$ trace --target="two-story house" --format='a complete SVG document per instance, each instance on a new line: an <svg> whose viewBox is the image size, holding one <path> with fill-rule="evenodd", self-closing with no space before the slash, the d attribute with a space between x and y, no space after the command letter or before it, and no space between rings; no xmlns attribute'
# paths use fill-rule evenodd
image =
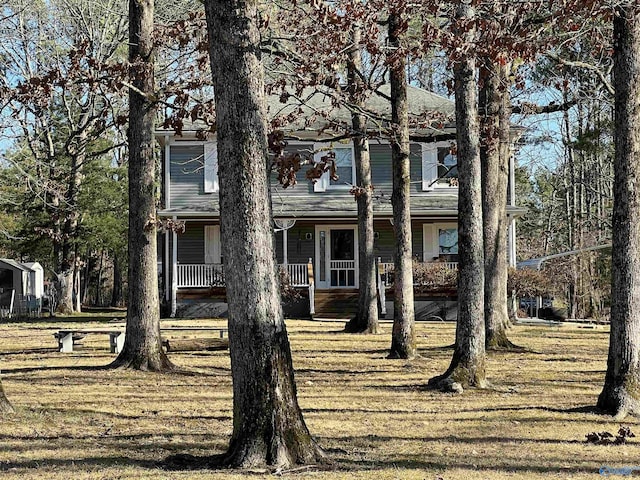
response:
<svg viewBox="0 0 640 480"><path fill-rule="evenodd" d="M357 224L356 202L348 190L355 181L354 147L348 140L330 141L345 132L336 125L349 125L351 112L344 108L334 108L329 95L318 93L305 97L305 106L270 98L269 116L291 118L290 114L297 111L296 120L282 127L290 137L287 151L318 159L329 150L334 150L339 181L330 180L328 173L315 183L308 182L301 171L298 184L285 189L272 177L272 198L277 261L288 270L292 284L303 291L307 313L323 314L317 306L321 299L344 298L344 294L356 296L358 287ZM162 204L159 216L185 223L184 233L165 232L161 243L163 296L173 316L224 315L224 278L220 242L216 139L197 140L194 130L185 129L180 137L167 131L157 131L157 137L163 151ZM410 114L416 127L412 129L411 158L411 208L414 258L420 262L446 262L450 268L457 268L457 179L455 151L455 131L452 121L454 106L450 100L418 88L409 87ZM367 110L372 114L370 148L375 200L374 211L375 249L382 273L392 268L394 243L391 201L392 186L391 147L383 133L390 117L390 103L384 96L373 96L367 103ZM510 262L515 265L513 213L517 212L511 194ZM344 315L353 313L346 308ZM383 313L387 304L382 301Z"/></svg>

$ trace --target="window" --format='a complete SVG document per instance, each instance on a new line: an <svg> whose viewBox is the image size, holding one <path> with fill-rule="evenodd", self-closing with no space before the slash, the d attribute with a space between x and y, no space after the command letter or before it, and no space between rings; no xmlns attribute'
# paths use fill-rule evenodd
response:
<svg viewBox="0 0 640 480"><path fill-rule="evenodd" d="M314 185L314 191L319 192L334 189L350 189L356 180L353 146L338 146L327 148L327 144L314 144L314 159L316 163L321 161L322 157L326 156L331 151L335 154L335 173L338 177L338 180L331 179L329 171L325 172L320 179L318 179Z"/></svg>
<svg viewBox="0 0 640 480"><path fill-rule="evenodd" d="M340 185L343 186L346 184L351 184L355 183L353 152L350 147L346 148L339 147L341 148L334 148L333 151L335 154L335 170L339 180L330 179L330 186Z"/></svg>
<svg viewBox="0 0 640 480"><path fill-rule="evenodd" d="M449 187L458 187L457 179L458 175L457 160L457 152L455 144L448 142L441 142L432 144L422 144L422 191L429 191L436 188Z"/></svg>
<svg viewBox="0 0 640 480"><path fill-rule="evenodd" d="M445 223L427 223L423 224L423 261L428 262L439 261L454 262L458 262L458 233L457 224L452 222Z"/></svg>
<svg viewBox="0 0 640 480"><path fill-rule="evenodd" d="M189 177L194 179L203 174L203 189L204 193L213 193L219 191L218 176L218 169L217 148L216 143L212 142L203 143L201 142L182 142L179 144L174 144L170 145L171 176L173 181Z"/></svg>
<svg viewBox="0 0 640 480"><path fill-rule="evenodd" d="M204 193L214 193L219 191L218 174L218 163L217 144L212 142L204 143Z"/></svg>
<svg viewBox="0 0 640 480"><path fill-rule="evenodd" d="M458 177L457 156L457 150L455 145L445 147L438 147L438 183L450 183L450 179Z"/></svg>
<svg viewBox="0 0 640 480"><path fill-rule="evenodd" d="M438 245L439 250L438 252L440 256L445 255L458 255L458 232L457 228L453 227L454 228L438 228Z"/></svg>

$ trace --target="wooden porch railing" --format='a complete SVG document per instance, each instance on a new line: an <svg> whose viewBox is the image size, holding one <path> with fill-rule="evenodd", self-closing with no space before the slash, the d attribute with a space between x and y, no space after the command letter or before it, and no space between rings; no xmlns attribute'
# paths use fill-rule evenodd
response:
<svg viewBox="0 0 640 480"><path fill-rule="evenodd" d="M390 262L382 262L380 257L378 260L378 271L379 283L382 282L385 286L389 286L393 284L394 263ZM458 262L424 262L424 263L436 265L441 265L448 270L458 271Z"/></svg>
<svg viewBox="0 0 640 480"><path fill-rule="evenodd" d="M214 286L225 286L223 264L177 264L177 288L206 288ZM310 263L292 264L282 264L281 267L286 267L290 280L291 286L296 287L306 287L310 285L309 268Z"/></svg>

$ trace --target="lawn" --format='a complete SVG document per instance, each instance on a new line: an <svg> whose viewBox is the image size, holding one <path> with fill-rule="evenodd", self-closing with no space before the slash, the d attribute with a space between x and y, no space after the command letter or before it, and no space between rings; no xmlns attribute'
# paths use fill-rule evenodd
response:
<svg viewBox="0 0 640 480"><path fill-rule="evenodd" d="M329 468L284 472L289 478L338 479L497 479L600 478L600 467L640 467L640 442L633 437L626 445L608 446L585 443L587 432L617 431L622 425L592 411L604 378L608 328L588 329L575 326L514 326L510 339L528 350L524 353L491 353L488 360L489 389L465 391L461 396L425 390L427 379L444 371L450 359L455 325L448 323L418 323L419 359L412 361L387 360L385 356L390 340L390 323L384 323L381 335L363 336L340 333L342 323L289 320L288 325L293 350L299 398L309 429L334 462ZM170 353L171 359L190 372L167 375L97 369L111 362L107 335L87 336L79 350L69 354L57 353L52 333L66 326L93 328L122 324L122 318L87 316L54 320L1 324L0 359L5 390L16 408L16 414L4 417L0 426L0 475L2 479L214 479L267 478L273 476L263 472L211 471L165 471L160 462L171 454L210 455L224 451L233 426L229 352ZM163 324L223 326L224 320L163 320ZM637 418L624 422L640 435Z"/></svg>

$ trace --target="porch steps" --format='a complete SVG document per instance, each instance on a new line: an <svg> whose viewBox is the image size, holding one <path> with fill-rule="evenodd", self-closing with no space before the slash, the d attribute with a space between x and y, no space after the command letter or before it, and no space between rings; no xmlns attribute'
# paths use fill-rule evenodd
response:
<svg viewBox="0 0 640 480"><path fill-rule="evenodd" d="M315 290L315 313L314 318L341 318L348 319L355 315L357 311L358 301L358 289L331 289L327 290Z"/></svg>

